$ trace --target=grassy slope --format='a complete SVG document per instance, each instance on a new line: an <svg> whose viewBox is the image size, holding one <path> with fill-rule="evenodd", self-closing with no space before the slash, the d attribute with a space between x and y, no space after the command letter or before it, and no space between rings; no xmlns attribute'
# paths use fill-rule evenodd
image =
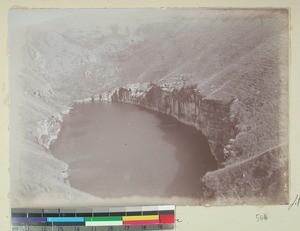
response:
<svg viewBox="0 0 300 231"><path fill-rule="evenodd" d="M267 149L286 142L287 126L287 51L281 48L287 43L287 23L284 12L243 12L233 11L230 18L227 13L213 13L191 14L191 16L172 17L168 16L160 17L152 24L142 20L139 25L131 21L119 23L113 20L105 23L96 18L86 27L72 23L65 25L60 20L30 27L26 35L26 43L22 51L25 67L20 74L14 76L13 87L20 95L17 100L12 100L12 107L18 107L22 122L16 127L16 131L25 131L25 136L19 137L20 149L27 150L21 152L21 166L22 184L13 191L13 198L34 198L38 195L52 193L66 197L73 189L65 189L65 180L61 173L67 166L51 157L49 150L37 145L37 141L46 147L49 142L49 137L55 135L59 129L61 114L75 99L80 99L130 83L140 82L163 81L171 83L178 77L190 84L197 84L199 91L209 99L223 100L236 99L232 107L232 117L236 122L239 134L227 149L230 154L224 166L230 166L258 154ZM17 176L14 177L12 182L18 182ZM36 173L32 179L32 170ZM64 20L71 22L73 18ZM48 182L43 181L46 177Z"/></svg>

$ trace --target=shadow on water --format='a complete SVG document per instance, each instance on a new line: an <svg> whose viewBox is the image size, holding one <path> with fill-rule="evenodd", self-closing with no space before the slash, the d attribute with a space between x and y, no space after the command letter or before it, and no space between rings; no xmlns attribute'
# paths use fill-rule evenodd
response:
<svg viewBox="0 0 300 231"><path fill-rule="evenodd" d="M140 110L143 110L153 114L159 118L160 122L158 127L166 134L162 137L165 141L176 147L175 157L179 164L179 169L176 174L172 183L168 187L166 191L166 196L171 196L190 197L197 198L201 197L201 178L209 171L216 170L218 167L216 161L212 155L206 138L202 133L192 126L180 122L172 116L140 107Z"/></svg>

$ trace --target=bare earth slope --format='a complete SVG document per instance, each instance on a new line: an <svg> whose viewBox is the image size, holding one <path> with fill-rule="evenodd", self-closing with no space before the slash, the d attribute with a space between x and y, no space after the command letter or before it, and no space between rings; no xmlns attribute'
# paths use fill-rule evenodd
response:
<svg viewBox="0 0 300 231"><path fill-rule="evenodd" d="M208 139L211 150L219 165L219 170L207 173L202 180L204 196L203 203L210 201L217 204L242 203L286 203L288 192L287 180L288 146L287 128L288 122L288 24L286 11L265 10L257 11L246 10L234 11L192 11L188 14L177 10L168 10L157 14L154 21L152 13L146 10L140 13L133 11L131 16L121 12L119 16L123 20L118 20L111 16L104 23L97 15L82 17L82 21L76 25L72 17L53 21L30 27L24 35L25 43L20 53L12 45L17 42L17 32L12 32L10 38L11 56L10 67L19 69L19 73L11 72L11 88L14 92L11 97L11 105L16 123L11 124L11 154L12 202L19 207L42 203L42 199L50 195L62 201L78 200L89 196L69 187L67 177L67 165L53 158L49 150L50 141L56 138L63 120L62 115L68 112L74 101L84 99L111 100L134 103L170 114L185 123L192 124L199 129ZM23 66L18 66L17 60L23 60Z"/></svg>

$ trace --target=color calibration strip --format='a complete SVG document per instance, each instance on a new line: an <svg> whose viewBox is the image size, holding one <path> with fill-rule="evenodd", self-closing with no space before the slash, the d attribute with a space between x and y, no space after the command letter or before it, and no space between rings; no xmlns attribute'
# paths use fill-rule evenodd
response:
<svg viewBox="0 0 300 231"><path fill-rule="evenodd" d="M78 209L21 209L15 208L12 209L11 220L13 226L66 226L84 226L95 227L104 226L108 227L121 226L126 226L127 228L131 226L143 226L143 230L148 225L171 225L169 229L173 229L175 221L175 205L163 205L161 206L153 206L131 207L94 208Z"/></svg>

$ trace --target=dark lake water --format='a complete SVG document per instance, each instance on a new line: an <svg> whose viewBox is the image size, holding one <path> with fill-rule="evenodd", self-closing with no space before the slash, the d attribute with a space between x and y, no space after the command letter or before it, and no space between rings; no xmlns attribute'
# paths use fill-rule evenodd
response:
<svg viewBox="0 0 300 231"><path fill-rule="evenodd" d="M69 164L70 172L69 180L72 187L102 198L127 197L125 196L168 197L176 196L180 197L197 198L201 197L200 179L206 172L218 168L210 152L206 138L194 128L181 123L172 117L134 105L118 103L84 103L76 105L64 119L58 139L51 144L51 152L57 158Z"/></svg>

